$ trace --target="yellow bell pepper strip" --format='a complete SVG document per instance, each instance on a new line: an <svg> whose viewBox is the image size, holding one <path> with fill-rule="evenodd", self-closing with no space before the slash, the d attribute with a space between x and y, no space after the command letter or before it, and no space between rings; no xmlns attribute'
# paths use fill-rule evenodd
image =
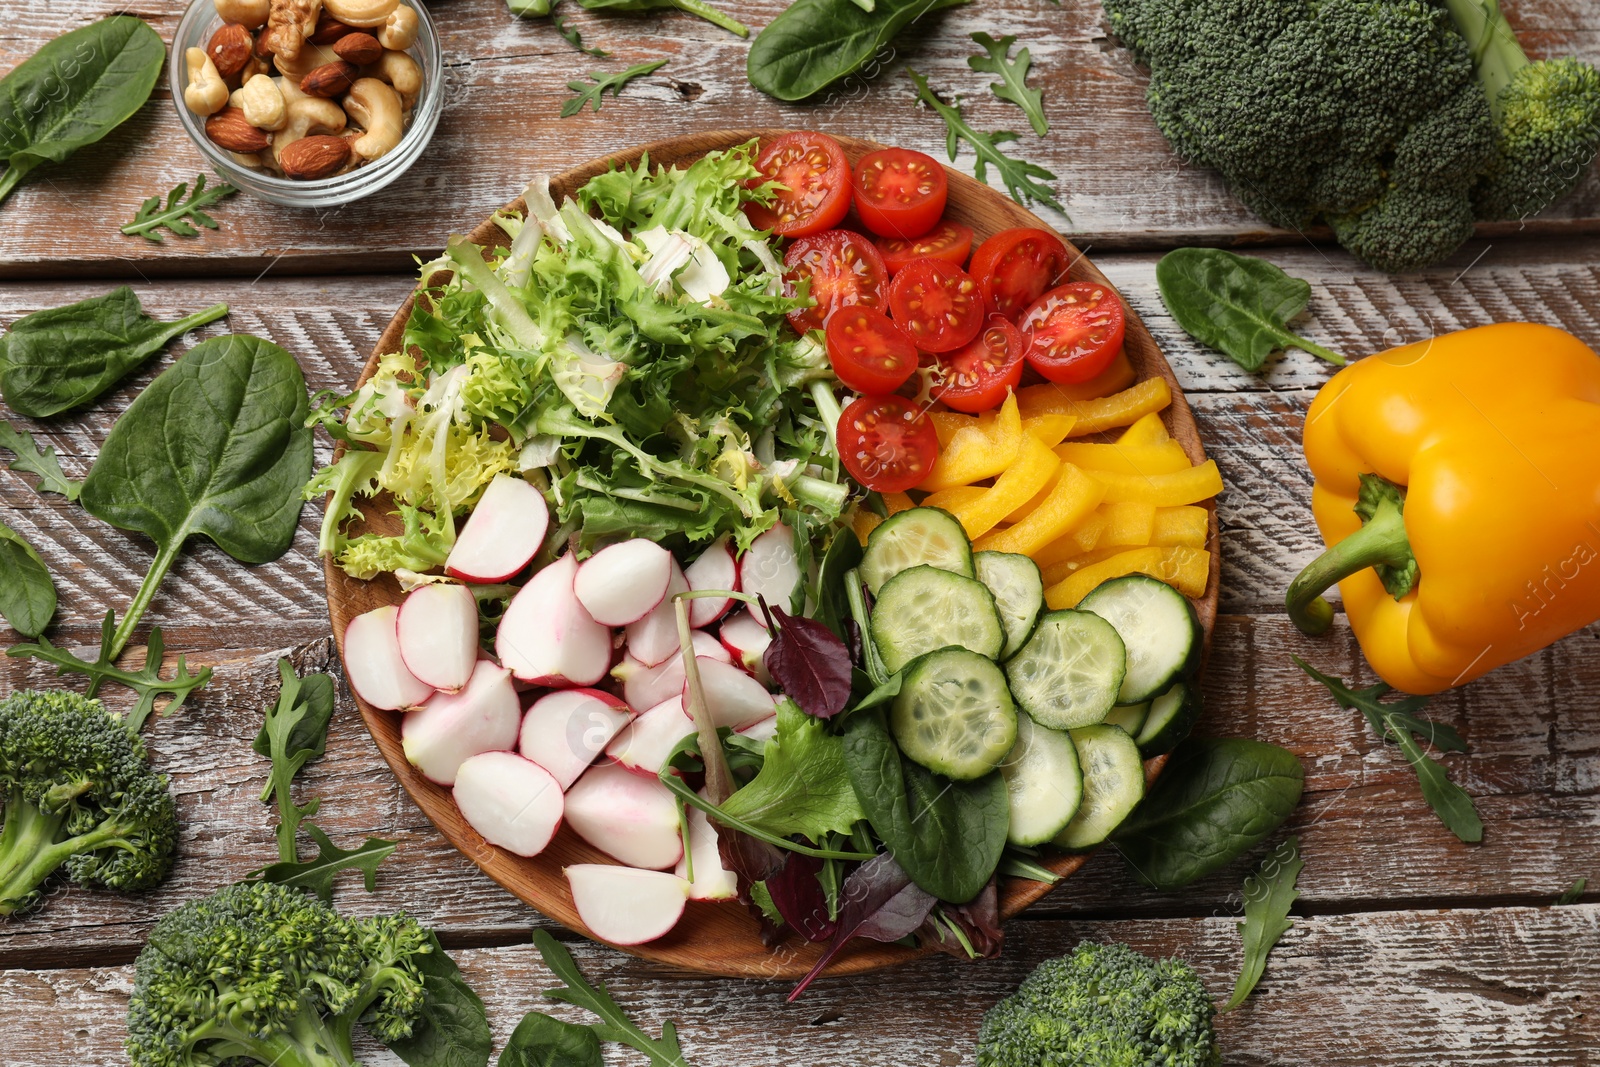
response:
<svg viewBox="0 0 1600 1067"><path fill-rule="evenodd" d="M1313 634L1328 630L1333 611L1319 594L1337 581L1352 630L1374 670L1388 685L1417 694L1435 693L1475 679L1600 618L1600 356L1565 331L1528 323L1508 323L1460 331L1370 357L1341 370L1322 388L1308 412L1304 437L1306 458L1314 478L1313 513L1329 550L1290 583L1288 611L1298 628Z"/></svg>
<svg viewBox="0 0 1600 1067"><path fill-rule="evenodd" d="M1106 486L1105 502L1138 501L1161 507L1195 504L1220 494L1224 487L1215 461L1208 460L1202 464L1173 473L1152 476L1123 474L1101 471L1089 471L1090 475Z"/></svg>
<svg viewBox="0 0 1600 1067"><path fill-rule="evenodd" d="M1034 554L1033 559L1042 568L1069 559L1081 556L1095 549L1107 525L1105 515L1100 511L1095 511L1068 532Z"/></svg>
<svg viewBox="0 0 1600 1067"><path fill-rule="evenodd" d="M1134 446L1117 443L1106 444L1075 442L1060 444L1055 449L1057 455L1064 461L1092 470L1139 475L1156 475L1172 473L1189 468L1192 463L1180 444L1170 439L1159 444L1140 446Z"/></svg>
<svg viewBox="0 0 1600 1067"><path fill-rule="evenodd" d="M1159 578L1166 550L1156 547L1145 547L1124 551L1100 562L1083 567L1064 580L1047 587L1045 591L1046 604L1053 610L1075 607L1083 597L1104 581L1134 573L1144 573Z"/></svg>
<svg viewBox="0 0 1600 1067"><path fill-rule="evenodd" d="M931 492L966 485L999 475L1017 460L1024 436L1017 399L1013 394L1008 396L995 418L989 421L977 420L956 430L942 447L939 457L924 480L917 488Z"/></svg>
<svg viewBox="0 0 1600 1067"><path fill-rule="evenodd" d="M1077 420L1075 416L1049 413L1022 419L1023 431L1031 434L1048 447L1054 448L1068 436Z"/></svg>
<svg viewBox="0 0 1600 1067"><path fill-rule="evenodd" d="M917 505L905 492L890 492L881 494L888 516L892 516L900 512L913 509Z"/></svg>
<svg viewBox="0 0 1600 1067"><path fill-rule="evenodd" d="M1198 599L1204 595L1209 578L1211 555L1203 549L1184 546L1171 546L1162 549L1162 557L1154 576L1174 586L1186 596Z"/></svg>
<svg viewBox="0 0 1600 1067"><path fill-rule="evenodd" d="M973 546L974 550L1008 552L1032 556L1078 524L1096 508L1104 494L1103 486L1079 469L1068 464L1061 464L1054 488L1043 502L1021 521L1003 530L991 532L977 539Z"/></svg>
<svg viewBox="0 0 1600 1067"><path fill-rule="evenodd" d="M1209 524L1209 514L1206 508L1195 506L1156 507L1150 544L1161 546L1182 546L1200 548L1206 546Z"/></svg>
<svg viewBox="0 0 1600 1067"><path fill-rule="evenodd" d="M1125 501L1107 504L1101 509L1107 518L1107 527L1099 543L1106 545L1144 546L1151 544L1156 510L1153 505L1139 501Z"/></svg>
<svg viewBox="0 0 1600 1067"><path fill-rule="evenodd" d="M1051 451L1030 435L1019 434L1022 446L1015 462L981 496L951 510L965 529L969 538L976 540L1000 523L1006 516L1035 495L1056 472L1061 463Z"/></svg>
<svg viewBox="0 0 1600 1067"><path fill-rule="evenodd" d="M883 522L883 518L865 507L857 506L851 516L851 528L861 545L865 546L872 531Z"/></svg>
<svg viewBox="0 0 1600 1067"><path fill-rule="evenodd" d="M1107 397L1124 390L1135 383L1136 375L1124 351L1120 351L1097 377L1081 383L1044 383L1023 388L1019 393L1025 409L1031 406L1047 406L1067 401L1086 401Z"/></svg>
<svg viewBox="0 0 1600 1067"><path fill-rule="evenodd" d="M1076 416L1078 420L1070 432L1069 437L1085 436L1118 427L1129 425L1144 415L1165 409L1171 403L1171 391L1165 378L1156 377L1137 383L1129 388L1102 398L1077 400L1067 396L1054 384L1028 386L1018 393L1022 417L1034 417L1045 414L1064 414Z"/></svg>
<svg viewBox="0 0 1600 1067"><path fill-rule="evenodd" d="M1151 413L1142 416L1130 425L1118 438L1116 444L1127 447L1158 444L1171 438L1159 414Z"/></svg>
<svg viewBox="0 0 1600 1067"><path fill-rule="evenodd" d="M961 485L930 494L922 502L922 506L935 507L954 513L961 507L971 504L988 492L989 487L972 485Z"/></svg>

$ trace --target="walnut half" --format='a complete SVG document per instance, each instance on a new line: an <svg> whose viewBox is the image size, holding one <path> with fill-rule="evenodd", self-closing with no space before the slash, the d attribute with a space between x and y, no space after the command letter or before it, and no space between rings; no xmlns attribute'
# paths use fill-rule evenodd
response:
<svg viewBox="0 0 1600 1067"><path fill-rule="evenodd" d="M322 0L272 0L263 40L264 49L285 60L291 61L297 58L306 39L315 31L322 6Z"/></svg>

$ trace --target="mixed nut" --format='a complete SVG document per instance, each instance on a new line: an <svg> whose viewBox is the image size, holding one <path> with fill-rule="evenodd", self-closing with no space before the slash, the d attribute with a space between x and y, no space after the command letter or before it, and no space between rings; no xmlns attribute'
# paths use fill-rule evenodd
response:
<svg viewBox="0 0 1600 1067"><path fill-rule="evenodd" d="M420 22L415 9L397 0L213 0L223 24L205 46L186 49L185 106L204 119L205 135L240 164L302 181L326 178L378 159L396 147L422 88L422 68L406 51L416 42Z"/></svg>

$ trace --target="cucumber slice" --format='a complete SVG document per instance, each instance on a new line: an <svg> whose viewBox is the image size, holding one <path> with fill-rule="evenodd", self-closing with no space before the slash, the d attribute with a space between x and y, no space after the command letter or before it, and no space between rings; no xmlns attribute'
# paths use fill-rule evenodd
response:
<svg viewBox="0 0 1600 1067"><path fill-rule="evenodd" d="M1000 658L1008 658L1020 649L1032 631L1043 606L1044 586L1040 569L1034 561L1021 554L985 551L974 554L973 560L976 576L993 594L1006 638Z"/></svg>
<svg viewBox="0 0 1600 1067"><path fill-rule="evenodd" d="M1069 729L1101 722L1113 706L1123 680L1125 655L1122 640L1109 622L1088 612L1065 610L1045 614L1024 646L1004 665L1015 701L1041 725L1054 729Z"/></svg>
<svg viewBox="0 0 1600 1067"><path fill-rule="evenodd" d="M1024 712L1018 711L1016 742L1000 769L1005 780L1010 804L1010 819L1007 840L1014 845L1031 846L1048 842L1064 829L1078 809L1082 795L1082 780L1076 747L1068 734L1039 726Z"/></svg>
<svg viewBox="0 0 1600 1067"><path fill-rule="evenodd" d="M1114 626L1127 648L1127 669L1116 702L1133 704L1151 700L1198 666L1204 635L1192 604L1177 589L1146 575L1130 575L1105 581L1083 598L1076 609L1100 615Z"/></svg>
<svg viewBox="0 0 1600 1067"><path fill-rule="evenodd" d="M1131 737L1137 739L1149 712L1150 706L1147 702L1139 704L1114 707L1103 721L1107 724L1120 727Z"/></svg>
<svg viewBox="0 0 1600 1067"><path fill-rule="evenodd" d="M1053 844L1070 851L1082 851L1102 843L1140 802L1144 794L1144 773L1138 748L1134 740L1118 727L1102 724L1069 731L1076 747L1083 778L1083 796L1078 810L1071 821L1053 840Z"/></svg>
<svg viewBox="0 0 1600 1067"><path fill-rule="evenodd" d="M1169 752L1181 741L1188 736L1201 713L1203 706L1198 688L1189 682L1180 682L1151 702L1148 716L1136 737L1142 756L1147 758Z"/></svg>
<svg viewBox="0 0 1600 1067"><path fill-rule="evenodd" d="M884 585L873 607L869 626L887 671L898 672L921 654L956 645L992 659L998 656L1004 643L1004 634L991 592L979 581L923 564L898 573Z"/></svg>
<svg viewBox="0 0 1600 1067"><path fill-rule="evenodd" d="M1018 734L1018 717L1002 671L989 658L962 648L945 648L919 657L907 667L901 689L890 708L889 728L904 755L929 770L959 781L978 779L997 767L1012 749Z"/></svg>
<svg viewBox="0 0 1600 1067"><path fill-rule="evenodd" d="M859 569L860 574L870 593L875 597L888 580L903 571L921 565L931 566L970 578L975 576L970 542L959 520L939 508L918 507L906 510L888 518L871 532Z"/></svg>

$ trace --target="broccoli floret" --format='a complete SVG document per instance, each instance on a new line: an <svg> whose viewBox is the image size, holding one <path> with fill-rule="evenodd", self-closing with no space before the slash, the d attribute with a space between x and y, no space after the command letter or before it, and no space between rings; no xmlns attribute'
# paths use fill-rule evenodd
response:
<svg viewBox="0 0 1600 1067"><path fill-rule="evenodd" d="M404 914L353 921L294 889L266 882L227 886L160 919L138 958L128 1020L127 1050L133 1067L188 1067L256 1062L284 1067L353 1067L353 1028L358 1021L386 1044L410 1035L426 997L418 960L435 946L429 933Z"/></svg>
<svg viewBox="0 0 1600 1067"><path fill-rule="evenodd" d="M42 897L41 886L60 869L78 884L130 891L147 889L159 883L171 868L177 840L177 814L166 776L151 770L143 744L97 701L66 691L18 691L0 702L0 816L0 916L12 916L33 907Z"/></svg>
<svg viewBox="0 0 1600 1067"><path fill-rule="evenodd" d="M1023 982L1016 993L997 1004L983 1019L977 1053L978 1067L1215 1067L1222 1062L1213 1027L1214 1007L1192 967L1178 959L1153 960L1127 946L1083 942L1068 956L1045 961Z"/></svg>

